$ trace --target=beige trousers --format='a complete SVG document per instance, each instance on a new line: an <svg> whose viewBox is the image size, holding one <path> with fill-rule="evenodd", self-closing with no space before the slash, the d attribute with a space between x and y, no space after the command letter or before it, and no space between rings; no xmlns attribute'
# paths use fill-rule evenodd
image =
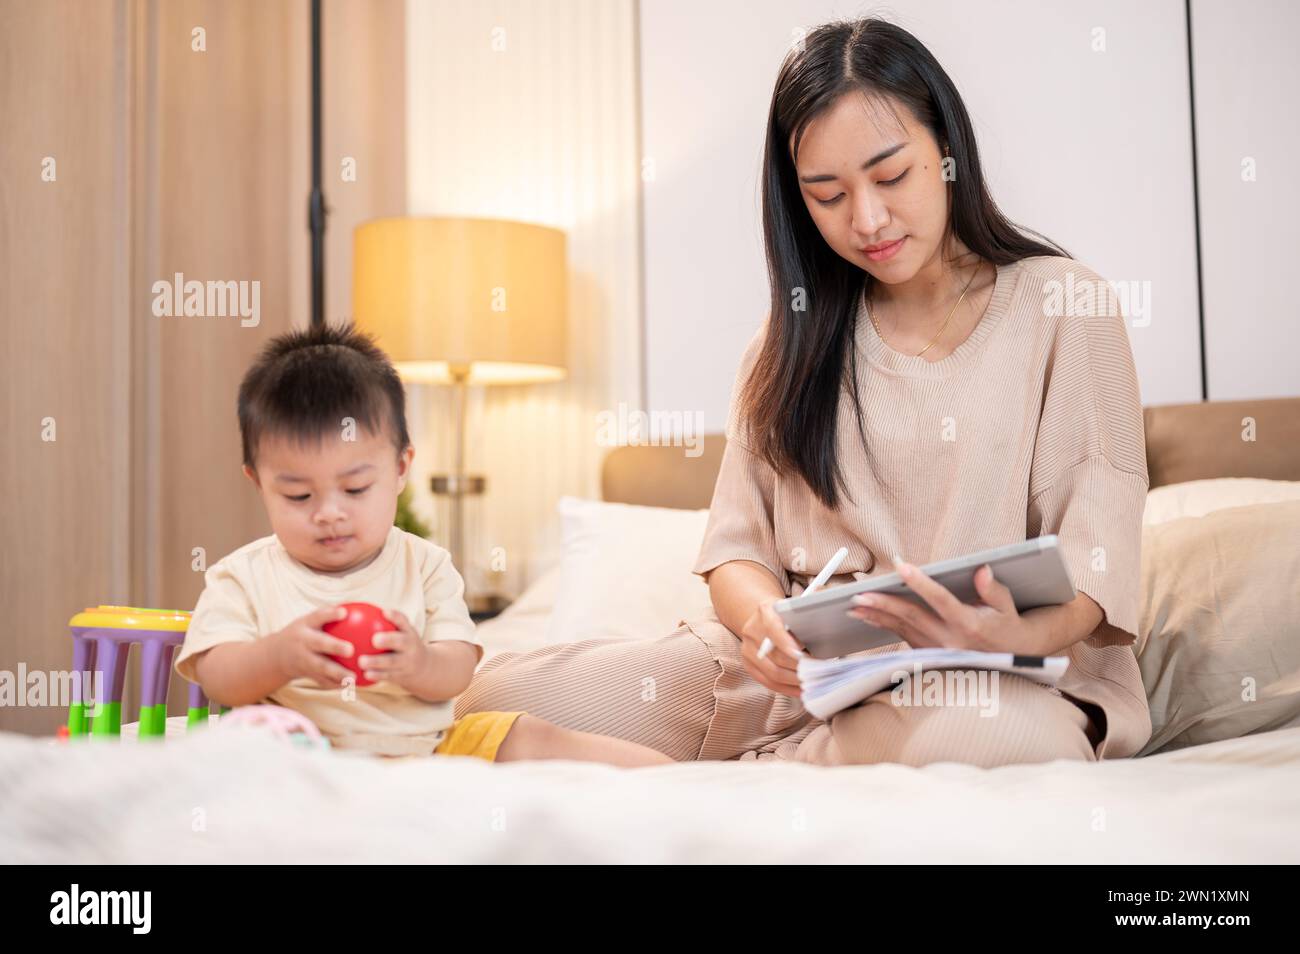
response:
<svg viewBox="0 0 1300 954"><path fill-rule="evenodd" d="M636 741L680 761L778 759L825 765L896 763L918 766L946 760L986 767L1067 759L1094 760L1098 731L1083 709L1058 691L1014 675L998 674L996 715L974 704L899 704L895 693L884 691L823 721L806 712L799 700L767 690L744 670L738 639L715 620L692 620L665 637L634 641L591 640L496 656L484 664L455 705L456 718L475 711L524 711L563 727Z"/></svg>

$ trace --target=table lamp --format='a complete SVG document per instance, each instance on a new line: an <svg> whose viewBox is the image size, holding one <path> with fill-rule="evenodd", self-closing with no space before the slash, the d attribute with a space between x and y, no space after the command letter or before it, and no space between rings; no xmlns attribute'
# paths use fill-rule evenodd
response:
<svg viewBox="0 0 1300 954"><path fill-rule="evenodd" d="M469 579L464 560L464 499L487 489L484 476L465 474L466 391L469 385L523 384L562 380L566 374L567 271L564 233L554 228L505 220L444 217L404 217L375 220L358 226L354 232L353 319L357 329L373 334L406 383L448 384L454 388L455 447L452 473L431 477L432 492L450 498L449 549L458 570Z"/></svg>

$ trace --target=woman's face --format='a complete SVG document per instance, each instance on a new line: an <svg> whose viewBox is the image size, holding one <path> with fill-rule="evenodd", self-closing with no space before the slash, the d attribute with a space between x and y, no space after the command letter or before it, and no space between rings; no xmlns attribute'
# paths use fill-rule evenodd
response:
<svg viewBox="0 0 1300 954"><path fill-rule="evenodd" d="M927 128L917 122L907 107L896 103L897 117L859 92L843 94L830 110L809 123L800 146L795 167L807 209L826 242L844 259L866 270L876 279L891 285L907 282L938 254L947 226L947 184L943 181L940 148Z"/></svg>

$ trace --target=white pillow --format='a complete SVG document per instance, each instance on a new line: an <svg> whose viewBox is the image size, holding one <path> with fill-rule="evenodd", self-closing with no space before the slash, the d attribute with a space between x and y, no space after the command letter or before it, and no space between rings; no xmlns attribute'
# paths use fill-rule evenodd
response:
<svg viewBox="0 0 1300 954"><path fill-rule="evenodd" d="M560 567L557 563L545 571L531 584L494 619L511 618L522 616L547 616L552 612L559 592Z"/></svg>
<svg viewBox="0 0 1300 954"><path fill-rule="evenodd" d="M476 631L485 649L480 665L503 652L524 653L546 645L546 637L549 630L549 618L555 605L559 589L560 566L556 565L547 570L501 613L477 625Z"/></svg>
<svg viewBox="0 0 1300 954"><path fill-rule="evenodd" d="M1145 527L1184 517L1201 517L1218 510L1261 503L1273 503L1300 499L1300 481L1288 481L1248 478L1219 478L1183 482L1154 488L1148 493L1143 520Z"/></svg>
<svg viewBox="0 0 1300 954"><path fill-rule="evenodd" d="M562 497L557 505L561 520L561 553L559 589L547 636L549 645L596 638L629 640L664 636L676 628L680 620L707 612L711 604L706 583L690 571L697 560L709 511L647 507Z"/></svg>

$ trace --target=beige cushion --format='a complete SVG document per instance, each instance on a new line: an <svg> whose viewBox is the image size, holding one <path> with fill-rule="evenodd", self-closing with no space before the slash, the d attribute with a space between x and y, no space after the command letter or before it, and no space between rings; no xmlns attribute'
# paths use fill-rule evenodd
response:
<svg viewBox="0 0 1300 954"><path fill-rule="evenodd" d="M1250 504L1300 499L1300 481L1273 480L1254 478L1227 477L1189 481L1155 488L1148 493L1143 521L1146 526L1188 516L1203 516L1218 510Z"/></svg>
<svg viewBox="0 0 1300 954"><path fill-rule="evenodd" d="M1139 755L1292 726L1300 726L1300 500L1234 507L1146 526L1143 535L1142 570L1144 599L1136 650L1151 709L1153 735Z"/></svg>

